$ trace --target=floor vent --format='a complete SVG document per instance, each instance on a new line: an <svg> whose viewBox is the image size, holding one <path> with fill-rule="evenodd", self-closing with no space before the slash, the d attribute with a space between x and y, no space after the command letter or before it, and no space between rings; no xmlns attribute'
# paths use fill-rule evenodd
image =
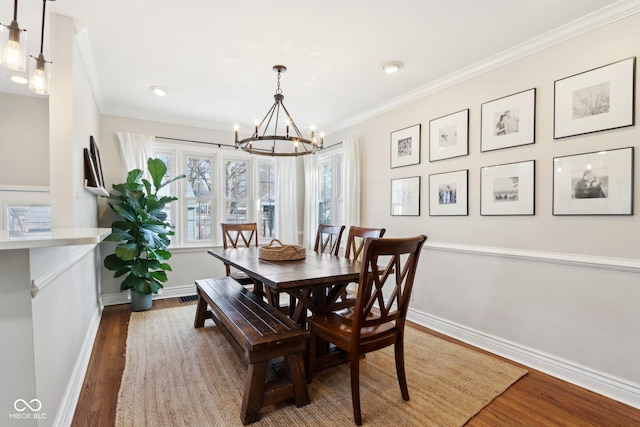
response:
<svg viewBox="0 0 640 427"><path fill-rule="evenodd" d="M198 300L198 296L196 295L191 295L187 296L183 296L179 297L179 301L182 303L187 302L197 301Z"/></svg>

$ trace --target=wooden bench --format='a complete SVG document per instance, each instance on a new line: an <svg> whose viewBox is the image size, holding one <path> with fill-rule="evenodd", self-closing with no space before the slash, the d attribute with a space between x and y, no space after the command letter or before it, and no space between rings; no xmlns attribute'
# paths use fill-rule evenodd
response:
<svg viewBox="0 0 640 427"><path fill-rule="evenodd" d="M259 298L230 277L196 280L197 292L199 296L194 325L195 328L203 327L206 318L212 319L248 368L241 411L241 419L244 426L260 419L259 412L262 407L293 398L297 407L309 404L309 397L304 369L303 354L307 344L308 333L285 315ZM267 382L270 360L284 357L285 367L288 367L288 379L280 378ZM212 310L207 310L208 305Z"/></svg>

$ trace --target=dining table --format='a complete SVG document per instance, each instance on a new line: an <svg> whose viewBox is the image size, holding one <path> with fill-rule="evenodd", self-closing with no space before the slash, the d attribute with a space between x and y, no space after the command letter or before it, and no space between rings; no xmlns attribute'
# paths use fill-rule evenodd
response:
<svg viewBox="0 0 640 427"><path fill-rule="evenodd" d="M294 297L295 307L289 307L288 315L301 326L305 327L307 315L322 314L344 308L342 297L348 284L359 280L361 262L334 255L311 251L306 251L305 257L297 260L275 261L261 259L258 247L248 247L244 248L209 248L208 253L224 263L245 273L255 281L254 291L263 297L263 289L276 295L284 292ZM331 349L326 346L318 346L319 356L317 365L318 369L345 361L345 356L335 349Z"/></svg>

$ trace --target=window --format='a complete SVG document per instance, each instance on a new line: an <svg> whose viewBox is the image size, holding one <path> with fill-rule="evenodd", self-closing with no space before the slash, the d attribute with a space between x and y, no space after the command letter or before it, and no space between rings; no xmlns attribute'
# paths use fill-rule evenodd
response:
<svg viewBox="0 0 640 427"><path fill-rule="evenodd" d="M334 151L319 156L318 163L319 194L318 201L318 218L319 224L328 225L337 225L344 224L344 158L341 151Z"/></svg>
<svg viewBox="0 0 640 427"><path fill-rule="evenodd" d="M263 237L274 238L275 214L275 168L273 162L260 161L258 165L259 173L259 188L258 188L260 212L260 220L259 225Z"/></svg>
<svg viewBox="0 0 640 427"><path fill-rule="evenodd" d="M211 241L213 237L212 228L212 217L213 213L212 209L213 187L212 175L213 167L213 159L205 157L187 156L185 160L186 186L186 190L183 197L186 201L186 229L187 242L207 241Z"/></svg>
<svg viewBox="0 0 640 427"><path fill-rule="evenodd" d="M248 193L247 189L248 173L248 161L229 160L225 161L223 182L225 186L225 222L234 223L246 223L248 220Z"/></svg>
<svg viewBox="0 0 640 427"><path fill-rule="evenodd" d="M257 222L260 230L259 239L267 241L275 236L275 163L270 159L257 159L247 154L228 149L212 147L200 144L190 144L170 142L157 142L156 156L164 161L167 166L167 174L165 179L184 173L187 179L179 180L161 190L161 195L172 195L178 197L177 201L170 204L167 210L169 221L175 225L175 234L172 238L172 247L180 247L214 245L221 243L222 238L219 223L224 222L240 223L249 222Z"/></svg>

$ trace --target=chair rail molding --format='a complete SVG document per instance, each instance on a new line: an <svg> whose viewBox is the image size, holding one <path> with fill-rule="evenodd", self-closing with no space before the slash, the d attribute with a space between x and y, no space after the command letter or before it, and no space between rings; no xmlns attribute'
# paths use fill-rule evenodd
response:
<svg viewBox="0 0 640 427"><path fill-rule="evenodd" d="M528 260L526 261L549 263L582 267L588 267L602 269L608 269L636 273L640 273L640 260L620 258L602 257L589 255L562 253L526 250L496 247L492 247L427 241L423 248L425 250L443 251L506 258Z"/></svg>
<svg viewBox="0 0 640 427"><path fill-rule="evenodd" d="M64 259L64 261L56 265L55 268L49 269L33 278L31 282L31 292L32 298L35 298L40 291L55 281L58 277L64 273L88 254L94 251L97 245L84 245Z"/></svg>

